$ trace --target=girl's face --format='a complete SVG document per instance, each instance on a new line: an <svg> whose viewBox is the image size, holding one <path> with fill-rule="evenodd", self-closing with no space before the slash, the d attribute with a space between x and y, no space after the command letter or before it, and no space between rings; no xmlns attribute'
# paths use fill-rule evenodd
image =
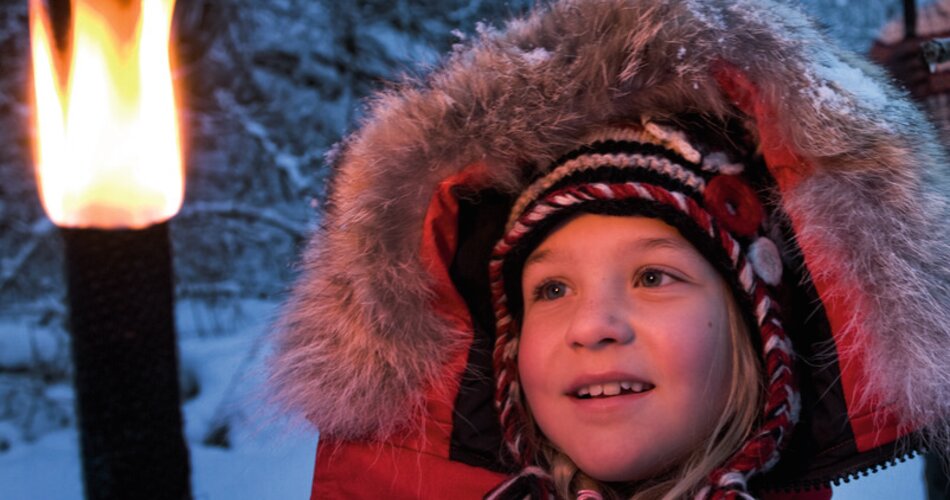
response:
<svg viewBox="0 0 950 500"><path fill-rule="evenodd" d="M551 234L527 259L522 275L524 313L518 358L522 388L537 424L549 440L587 474L601 481L634 481L652 477L685 460L695 450L706 445L723 411L731 380L731 347L726 289L715 269L672 227L657 219L582 214Z"/></svg>

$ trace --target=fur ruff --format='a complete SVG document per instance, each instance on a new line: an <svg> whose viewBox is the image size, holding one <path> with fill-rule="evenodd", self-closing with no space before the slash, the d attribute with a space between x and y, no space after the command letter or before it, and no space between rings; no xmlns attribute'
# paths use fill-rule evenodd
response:
<svg viewBox="0 0 950 500"><path fill-rule="evenodd" d="M815 273L842 270L860 286L832 292L856 297L865 321L848 332L866 334L858 344L866 365L867 394L883 394L908 422L933 422L932 445L947 450L950 407L950 293L950 173L932 127L903 94L892 87L881 71L836 46L797 11L772 0L707 1L563 0L509 23L503 31L486 30L423 79L407 80L374 96L360 129L347 140L337 160L327 212L304 257L302 273L276 332L272 376L278 402L309 417L325 436L344 439L383 438L420 421L427 391L438 390L444 363L465 346L470 333L455 330L431 311L432 289L419 257L423 217L437 182L476 162L487 166L491 184L514 193L524 189L521 172L527 166L545 167L595 127L624 118L647 116L661 120L700 110L711 117L737 116L709 71L714 60L732 61L746 73L780 117L783 135L816 170L792 191L779 197L786 212L804 223L798 239L824 249Z"/></svg>

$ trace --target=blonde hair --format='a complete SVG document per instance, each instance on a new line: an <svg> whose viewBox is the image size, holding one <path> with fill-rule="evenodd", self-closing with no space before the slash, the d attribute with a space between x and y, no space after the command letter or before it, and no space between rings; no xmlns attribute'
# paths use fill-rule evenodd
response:
<svg viewBox="0 0 950 500"><path fill-rule="evenodd" d="M556 448L540 431L526 402L522 401L527 419L525 437L537 453L537 463L546 464L560 498L573 498L577 491L584 489L599 492L605 500L618 499L644 500L681 498L695 495L706 483L708 475L733 455L749 438L761 415L764 402L764 386L761 362L753 344L749 329L739 309L731 289L724 283L731 342L731 381L724 409L705 447L696 450L677 468L659 477L633 484L605 483L592 478L579 469L568 456Z"/></svg>

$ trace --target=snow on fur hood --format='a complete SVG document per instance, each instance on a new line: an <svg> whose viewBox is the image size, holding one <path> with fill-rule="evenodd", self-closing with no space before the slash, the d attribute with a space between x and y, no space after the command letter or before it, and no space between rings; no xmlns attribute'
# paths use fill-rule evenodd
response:
<svg viewBox="0 0 950 500"><path fill-rule="evenodd" d="M931 127L903 93L891 87L882 71L834 45L802 15L779 2L767 0L562 0L509 23L503 30L486 30L423 79L404 81L374 96L361 127L348 139L337 157L324 221L305 252L301 275L283 312L271 363L278 401L308 417L324 435L341 439L384 438L425 416L425 393L439 387L444 363L466 346L470 335L434 312L431 305L437 298L420 252L424 216L439 183L473 164L484 166L483 185L513 193L525 188L524 168L542 168L577 144L581 136L598 125L637 116L672 121L677 115L700 112L713 118L739 118L764 145L793 152L799 163L777 164L766 155L771 173L791 172L798 180L777 194L786 215L792 218L800 247L821 250L808 262L811 276L846 276L850 285L832 285L826 296L854 302L858 314L843 332L863 369L862 389L891 403L904 424L931 422L941 432L950 413L950 303L950 170ZM740 86L723 85L723 67L742 77Z"/></svg>

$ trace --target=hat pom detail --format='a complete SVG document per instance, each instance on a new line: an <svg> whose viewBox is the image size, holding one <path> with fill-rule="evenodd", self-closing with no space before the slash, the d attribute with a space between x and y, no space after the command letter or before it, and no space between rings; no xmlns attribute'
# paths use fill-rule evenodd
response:
<svg viewBox="0 0 950 500"><path fill-rule="evenodd" d="M719 175L708 183L703 195L706 207L729 231L736 235L748 237L755 235L765 216L764 209L754 190L737 177L729 175Z"/></svg>
<svg viewBox="0 0 950 500"><path fill-rule="evenodd" d="M771 240L765 237L761 237L752 243L748 251L747 255L750 262L756 275L769 285L776 286L781 282L783 269L779 251L775 243Z"/></svg>
<svg viewBox="0 0 950 500"><path fill-rule="evenodd" d="M703 158L702 165L702 169L709 172L731 175L736 175L744 172L744 164L733 162L729 158L724 152L715 152L707 155Z"/></svg>

